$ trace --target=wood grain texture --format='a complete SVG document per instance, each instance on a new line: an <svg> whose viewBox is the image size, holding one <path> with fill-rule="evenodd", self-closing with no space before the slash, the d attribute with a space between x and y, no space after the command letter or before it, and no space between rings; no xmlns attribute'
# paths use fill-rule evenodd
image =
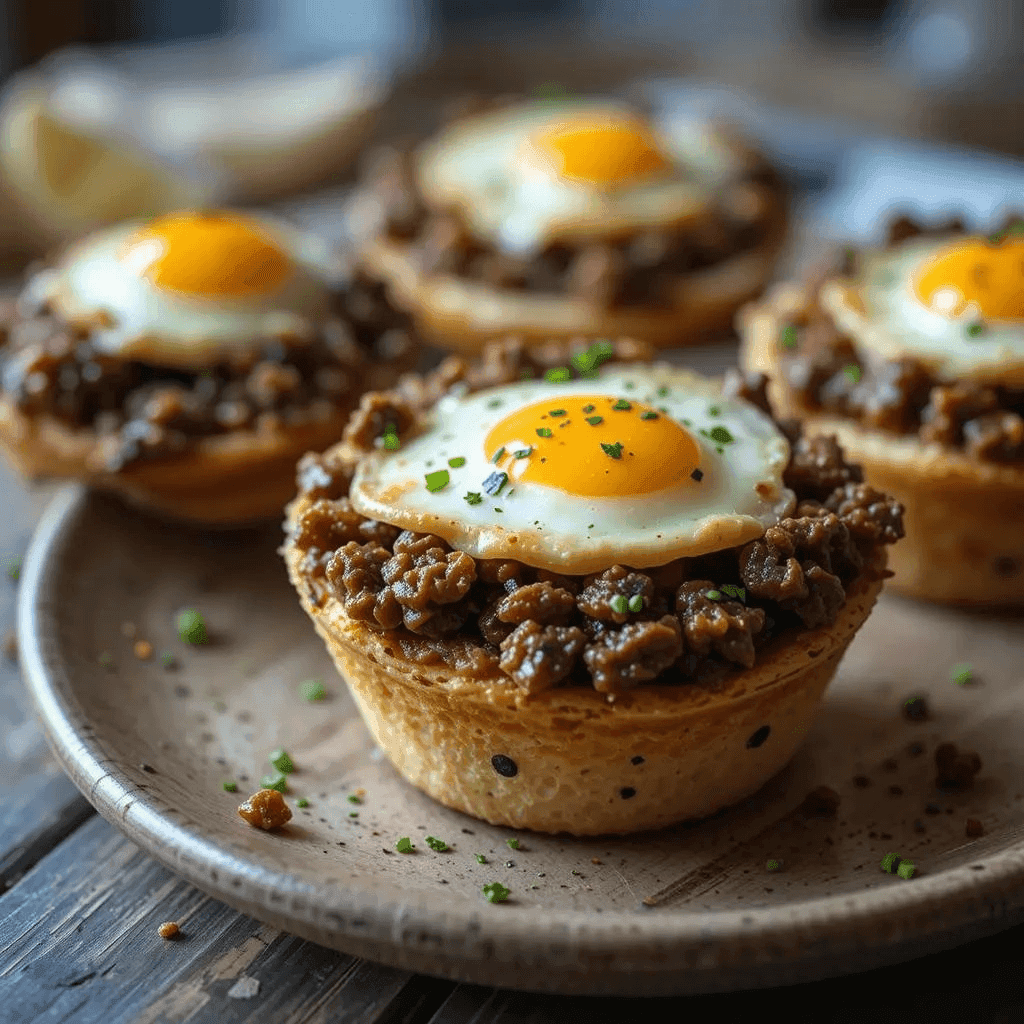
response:
<svg viewBox="0 0 1024 1024"><path fill-rule="evenodd" d="M376 1024L426 1018L453 986L439 981L413 985L410 973L358 960L306 942L238 914L180 881L97 817L66 840L0 900L0 1019L13 1022L60 1021L148 1024L260 1021L290 1023L343 1020L355 1024ZM166 940L157 936L158 925L170 919L181 928L178 938Z"/></svg>

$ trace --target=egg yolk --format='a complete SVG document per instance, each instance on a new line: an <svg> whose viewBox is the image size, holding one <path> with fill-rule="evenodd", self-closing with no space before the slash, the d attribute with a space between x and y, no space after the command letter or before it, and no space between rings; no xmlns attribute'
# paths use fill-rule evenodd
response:
<svg viewBox="0 0 1024 1024"><path fill-rule="evenodd" d="M623 497L645 495L687 482L700 463L700 449L694 438L669 416L641 403L605 395L586 396L554 397L519 409L495 425L485 438L485 453L497 470L506 472L512 481L528 481L584 497Z"/></svg>
<svg viewBox="0 0 1024 1024"><path fill-rule="evenodd" d="M533 140L561 177L580 180L601 185L613 185L634 180L667 168L671 165L659 148L650 131L641 123L630 120L581 120L544 129Z"/></svg>
<svg viewBox="0 0 1024 1024"><path fill-rule="evenodd" d="M922 268L915 281L916 295L925 305L948 316L957 316L963 313L969 304L974 304L983 317L994 320L1024 320L1024 240L1007 240L994 244L982 239L969 239L942 250Z"/></svg>
<svg viewBox="0 0 1024 1024"><path fill-rule="evenodd" d="M235 214L187 212L157 218L132 236L121 254L121 262L160 288L199 296L232 297L266 294L275 291L291 273L292 266L288 257L255 221Z"/></svg>

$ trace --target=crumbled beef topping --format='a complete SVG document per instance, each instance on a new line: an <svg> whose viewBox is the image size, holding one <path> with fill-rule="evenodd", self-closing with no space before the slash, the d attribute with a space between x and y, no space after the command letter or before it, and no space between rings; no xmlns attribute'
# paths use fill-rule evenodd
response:
<svg viewBox="0 0 1024 1024"><path fill-rule="evenodd" d="M783 327L795 331L796 346L780 349L781 373L799 403L807 410L853 419L866 427L900 435L918 435L923 443L935 443L962 450L984 462L1011 464L1024 462L1024 390L979 384L971 381L939 381L918 361L907 357L891 361L860 358L852 339L842 334L826 310L817 302L818 281L810 281L806 306ZM890 225L890 247L917 235L963 232L963 225L958 221L927 229L903 217ZM1020 230L1024 223L1020 215L1007 216L1001 230Z"/></svg>
<svg viewBox="0 0 1024 1024"><path fill-rule="evenodd" d="M758 246L775 230L786 196L781 177L760 157L747 149L744 169L739 179L722 192L718 219L710 224L700 221L660 231L641 231L623 238L581 243L578 248L559 241L552 241L536 254L522 257L495 250L488 242L474 235L470 224L455 211L429 209L417 185L413 153L392 147L368 162L365 178L367 194L373 198L379 232L410 247L421 274L450 274L505 289L564 294L585 299L606 308L635 305L671 305L678 278Z"/></svg>
<svg viewBox="0 0 1024 1024"><path fill-rule="evenodd" d="M760 651L786 630L814 628L832 623L846 599L846 590L881 546L903 537L900 505L867 485L832 440L804 439L796 421L779 424L791 441L792 459L785 478L798 500L793 514L747 545L640 571L619 564L595 575L572 576L536 569L511 559L478 559L454 550L440 538L361 520L336 489L351 473L350 455L308 456L299 469L300 492L313 499L292 527L292 541L352 618L394 636L403 655L418 665L445 663L467 674L505 673L510 684L532 693L558 686L591 686L604 693L621 692L646 682L717 686L732 673L755 664ZM511 341L491 349L486 380L501 383L519 380L524 351ZM438 370L449 385L474 389L482 375L463 366L458 374ZM398 389L414 415L420 407L410 378ZM364 410L379 410L396 399L392 393L364 400ZM552 350L538 367L567 364L565 347ZM436 393L440 383L424 381L420 394Z"/></svg>
<svg viewBox="0 0 1024 1024"><path fill-rule="evenodd" d="M359 275L336 298L336 314L307 345L286 334L266 340L259 349L205 369L181 370L105 355L92 345L90 327L69 324L45 306L29 308L26 302L4 307L1 331L8 335L8 343L0 348L0 388L26 415L50 415L72 428L94 430L101 438L107 467L112 473L138 460L178 454L200 438L245 428L259 430L286 424L314 423L332 417L339 406L350 407L369 381L379 387L389 365L393 376L410 365L415 351L406 316L392 308L381 284Z"/></svg>

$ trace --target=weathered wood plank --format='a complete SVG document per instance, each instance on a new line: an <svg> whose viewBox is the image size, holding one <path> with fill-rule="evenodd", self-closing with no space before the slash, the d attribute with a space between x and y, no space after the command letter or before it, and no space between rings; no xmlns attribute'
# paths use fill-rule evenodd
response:
<svg viewBox="0 0 1024 1024"><path fill-rule="evenodd" d="M297 939L239 914L174 877L98 817L64 840L0 900L0 1019L15 1022L88 1022L148 1024L261 1021L285 1024L342 1020L356 1024L396 1024L427 1019L453 988L453 984L416 978L411 973L361 961ZM181 936L167 941L156 934L161 921L177 921Z"/></svg>

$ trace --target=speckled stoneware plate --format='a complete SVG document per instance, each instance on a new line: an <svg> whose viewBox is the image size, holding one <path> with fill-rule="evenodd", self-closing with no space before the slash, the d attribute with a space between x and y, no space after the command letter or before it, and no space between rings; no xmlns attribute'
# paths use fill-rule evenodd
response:
<svg viewBox="0 0 1024 1024"><path fill-rule="evenodd" d="M107 498L63 490L44 517L23 571L20 631L25 671L57 756L74 781L105 817L176 873L241 911L328 946L405 968L480 983L568 993L670 994L791 983L903 960L1006 927L1024 917L1024 766L1018 754L1024 722L1024 620L962 614L884 598L846 656L807 744L788 767L751 800L702 824L621 839L578 840L521 833L517 850L505 844L514 835L447 810L406 785L376 752L284 576L276 531L203 534L142 517ZM276 835L252 829L235 813L241 797L255 789L276 746L285 747L298 767L289 782L294 820ZM971 790L945 794L935 788L934 750L944 740L978 752L984 765ZM191 648L175 636L175 613L185 605L201 610L211 642ZM807 792L825 784L842 799L833 817L811 817L799 808ZM905 880L881 872L880 859L891 850L917 863L918 877ZM904 698L924 694L932 715L920 723L904 717ZM319 677L331 695L316 704L301 699L298 684ZM508 903L488 904L480 887L495 880L509 887ZM955 662L972 664L975 681L957 686L949 673ZM404 856L393 849L401 836L411 836L417 851ZM449 842L449 852L436 853L423 841L428 834ZM155 654L143 661L132 651L138 639L152 645ZM981 823L981 837L965 836L968 818ZM163 667L162 651L173 652L176 667ZM239 793L224 792L226 779L237 781Z"/></svg>

